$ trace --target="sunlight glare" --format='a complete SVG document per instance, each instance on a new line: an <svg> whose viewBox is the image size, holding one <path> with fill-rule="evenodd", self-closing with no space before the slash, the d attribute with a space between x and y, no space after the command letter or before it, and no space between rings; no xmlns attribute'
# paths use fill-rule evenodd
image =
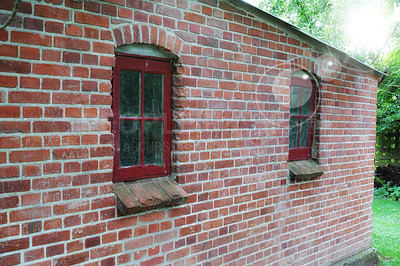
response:
<svg viewBox="0 0 400 266"><path fill-rule="evenodd" d="M390 34L390 30L389 28L390 24L385 13L382 9L383 4L379 5L375 0L375 3L370 3L363 7L356 9L350 16L347 21L346 27L346 31L347 37L351 40L351 44L350 48L353 50L364 49L362 50L371 51L378 50L383 47L388 38Z"/></svg>

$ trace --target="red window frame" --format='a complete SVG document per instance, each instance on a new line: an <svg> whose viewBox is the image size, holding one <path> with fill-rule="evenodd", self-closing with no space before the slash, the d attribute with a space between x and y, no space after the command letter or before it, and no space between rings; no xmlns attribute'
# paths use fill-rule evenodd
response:
<svg viewBox="0 0 400 266"><path fill-rule="evenodd" d="M312 88L310 103L310 111L308 115L301 114L301 106L299 106L299 114L290 114L289 120L290 119L294 118L298 119L297 132L297 148L289 148L289 156L288 160L290 161L310 159L312 155L312 149L314 130L314 117L315 107L316 87L316 83L312 79L306 78L306 79L298 77L292 76L291 81L291 98L293 97L292 93L293 91L292 86L300 87L300 91L299 102L303 102L301 98L302 94L301 92L302 88L310 88L310 83ZM308 134L308 147L300 147L301 119L306 119L309 121Z"/></svg>
<svg viewBox="0 0 400 266"><path fill-rule="evenodd" d="M113 89L113 123L114 143L115 153L114 157L113 178L114 182L128 181L147 178L170 175L171 173L171 96L172 74L172 63L169 59L150 57L133 56L119 53L116 56L116 62L113 71L113 79L112 83ZM120 71L136 71L141 73L141 95L140 116L135 118L129 117L120 117ZM141 125L140 136L140 164L126 167L120 165L120 120L133 120L140 121ZM151 73L164 74L163 117L144 117L144 73ZM163 121L163 165L144 165L144 121Z"/></svg>

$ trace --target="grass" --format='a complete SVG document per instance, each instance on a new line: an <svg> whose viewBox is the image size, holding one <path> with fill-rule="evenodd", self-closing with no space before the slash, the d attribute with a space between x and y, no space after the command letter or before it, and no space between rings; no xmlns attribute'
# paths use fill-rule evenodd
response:
<svg viewBox="0 0 400 266"><path fill-rule="evenodd" d="M400 202L383 199L374 199L372 207L373 209L373 225L372 244L375 249L381 254L381 261L382 265L400 265Z"/></svg>

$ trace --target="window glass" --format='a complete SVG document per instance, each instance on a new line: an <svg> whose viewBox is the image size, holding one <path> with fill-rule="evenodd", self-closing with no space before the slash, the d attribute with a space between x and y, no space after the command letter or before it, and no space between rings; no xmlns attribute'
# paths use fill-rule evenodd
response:
<svg viewBox="0 0 400 266"><path fill-rule="evenodd" d="M163 161L163 121L145 121L144 124L144 164L162 165Z"/></svg>
<svg viewBox="0 0 400 266"><path fill-rule="evenodd" d="M300 132L300 140L299 147L308 147L308 143L309 123L309 119L301 119Z"/></svg>
<svg viewBox="0 0 400 266"><path fill-rule="evenodd" d="M136 71L121 71L120 74L120 115L127 117L136 117L140 116L140 112L141 86L141 73Z"/></svg>
<svg viewBox="0 0 400 266"><path fill-rule="evenodd" d="M295 148L297 147L298 135L298 118L290 118L290 125L289 140L290 140L289 144L289 148Z"/></svg>
<svg viewBox="0 0 400 266"><path fill-rule="evenodd" d="M163 107L163 86L164 74L145 73L144 76L144 117L161 117L163 111L162 107Z"/></svg>
<svg viewBox="0 0 400 266"><path fill-rule="evenodd" d="M293 114L299 114L300 92L300 87L294 86L291 89L290 107L290 113Z"/></svg>
<svg viewBox="0 0 400 266"><path fill-rule="evenodd" d="M305 87L301 89L301 100L302 104L301 109L301 114L308 115L310 114L310 109L312 92L312 88L307 88Z"/></svg>
<svg viewBox="0 0 400 266"><path fill-rule="evenodd" d="M120 166L131 166L140 164L140 134L141 130L140 121L121 120L120 123Z"/></svg>

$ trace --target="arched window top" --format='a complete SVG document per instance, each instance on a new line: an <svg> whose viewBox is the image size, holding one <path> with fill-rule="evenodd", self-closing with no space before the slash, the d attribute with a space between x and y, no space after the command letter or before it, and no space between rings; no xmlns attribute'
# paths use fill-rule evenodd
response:
<svg viewBox="0 0 400 266"><path fill-rule="evenodd" d="M162 58L176 60L178 57L174 54L167 51L155 45L147 44L129 44L127 45L123 45L116 48L115 51L116 53L120 53L134 55L139 55L145 57L149 57Z"/></svg>

